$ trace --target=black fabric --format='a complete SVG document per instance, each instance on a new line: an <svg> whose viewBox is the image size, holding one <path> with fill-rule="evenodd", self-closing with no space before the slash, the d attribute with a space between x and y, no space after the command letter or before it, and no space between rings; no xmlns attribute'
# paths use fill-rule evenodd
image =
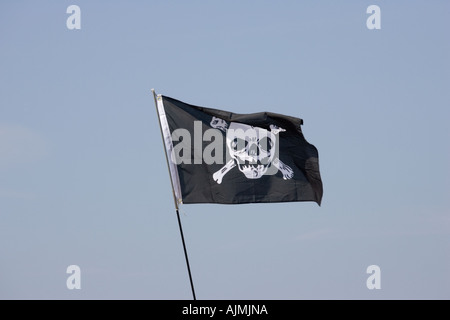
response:
<svg viewBox="0 0 450 320"><path fill-rule="evenodd" d="M212 203L231 204L269 202L313 201L320 205L323 192L322 182L320 176L317 149L311 144L306 141L301 130L302 120L298 118L267 112L248 114L238 114L226 111L190 105L169 97L162 96L166 116L171 134L177 129L183 128L191 132L191 164L180 163L177 167L181 187L183 203ZM215 163L208 165L203 160L201 164L194 164L194 155L204 151L202 150L212 142L203 140L195 149L194 136L194 121L202 121L202 134L208 129L212 128L211 121L213 116L224 120L229 124L233 122L271 130L271 124L286 130L278 134L279 159L293 170L293 176L289 179L283 179L283 174L279 171L273 175L264 175L256 179L249 179L236 166L227 173L220 184L213 179L213 174L225 166L226 160L219 164ZM226 132L220 131L223 136L223 154L225 159L228 151L226 144ZM172 145L176 146L180 142L174 141ZM197 149L200 144L201 150Z"/></svg>

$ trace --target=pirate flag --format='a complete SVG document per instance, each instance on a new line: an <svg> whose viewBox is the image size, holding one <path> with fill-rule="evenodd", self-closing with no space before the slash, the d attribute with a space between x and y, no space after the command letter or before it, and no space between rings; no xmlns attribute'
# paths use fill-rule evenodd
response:
<svg viewBox="0 0 450 320"><path fill-rule="evenodd" d="M213 203L230 204L270 202L313 201L320 205L323 192L319 168L317 149L305 140L301 130L302 120L298 118L267 112L248 114L239 114L216 109L194 106L166 96L157 95L157 106L175 198L178 203Z"/></svg>

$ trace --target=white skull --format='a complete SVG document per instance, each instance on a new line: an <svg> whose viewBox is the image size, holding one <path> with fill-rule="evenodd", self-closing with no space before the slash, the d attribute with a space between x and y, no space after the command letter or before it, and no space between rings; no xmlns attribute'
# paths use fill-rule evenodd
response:
<svg viewBox="0 0 450 320"><path fill-rule="evenodd" d="M235 161L240 171L249 179L257 179L262 177L271 165L275 156L276 148L276 135L270 131L261 128L233 122L231 122L227 132L226 138L228 150L230 155Z"/></svg>

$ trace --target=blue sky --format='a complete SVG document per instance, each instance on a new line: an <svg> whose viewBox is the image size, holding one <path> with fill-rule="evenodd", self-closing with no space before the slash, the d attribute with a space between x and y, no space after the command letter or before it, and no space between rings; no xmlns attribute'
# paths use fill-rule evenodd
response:
<svg viewBox="0 0 450 320"><path fill-rule="evenodd" d="M0 3L0 299L191 299L190 289L151 89L160 93L189 103L243 113L272 111L304 119L303 131L307 140L318 148L324 192L321 208L314 203L253 204L245 205L184 205L180 210L198 299L450 299L450 175L449 124L450 44L448 30L450 4L446 1L281 1L9 1ZM66 267L73 264L81 266L81 290L66 289ZM67 7L73 3L81 7L81 30L66 29ZM366 29L367 7L373 3L381 7L381 30ZM376 263L381 269L381 290L368 290L366 268Z"/></svg>

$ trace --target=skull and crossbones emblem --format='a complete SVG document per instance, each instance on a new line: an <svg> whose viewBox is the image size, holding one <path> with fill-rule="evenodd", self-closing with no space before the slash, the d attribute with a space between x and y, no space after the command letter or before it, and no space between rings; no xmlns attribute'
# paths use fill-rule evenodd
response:
<svg viewBox="0 0 450 320"><path fill-rule="evenodd" d="M278 134L286 130L270 124L270 131L265 129L235 122L228 124L225 120L215 117L213 117L210 123L212 127L220 130L226 133L226 141L227 149L231 158L222 168L213 174L213 179L220 185L224 176L232 169L237 166L240 171L249 179L258 179L265 175L274 174L279 170L283 175L284 180L291 179L294 174L293 170L285 164L277 157L278 145Z"/></svg>

